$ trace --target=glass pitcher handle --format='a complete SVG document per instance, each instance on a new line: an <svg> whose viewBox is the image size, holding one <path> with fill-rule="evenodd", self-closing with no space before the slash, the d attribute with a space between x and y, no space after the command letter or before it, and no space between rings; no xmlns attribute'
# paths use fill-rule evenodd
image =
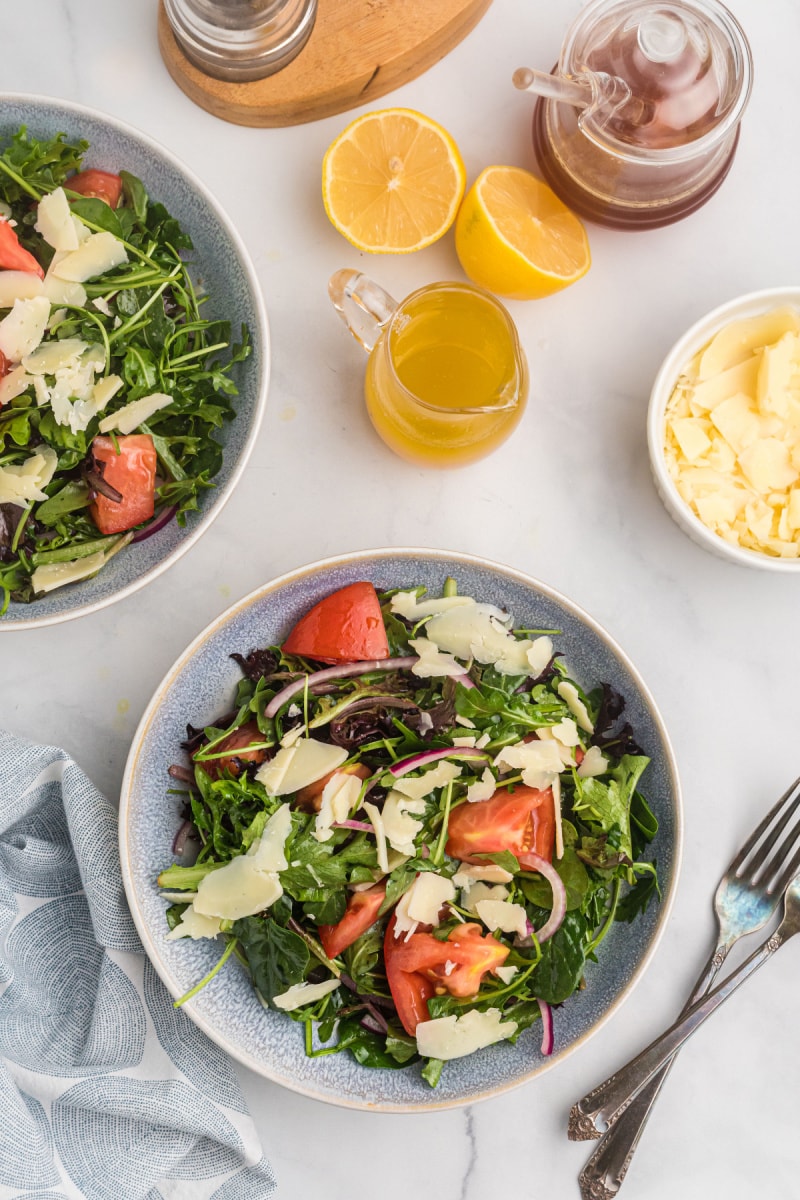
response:
<svg viewBox="0 0 800 1200"><path fill-rule="evenodd" d="M330 278L328 286L329 295L336 310L354 337L367 352L371 352L383 329L393 315L398 306L394 299L370 278L355 270L342 268Z"/></svg>

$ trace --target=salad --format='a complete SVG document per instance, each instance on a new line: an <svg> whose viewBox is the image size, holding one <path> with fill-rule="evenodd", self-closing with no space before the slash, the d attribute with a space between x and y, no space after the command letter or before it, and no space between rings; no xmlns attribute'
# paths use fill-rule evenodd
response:
<svg viewBox="0 0 800 1200"><path fill-rule="evenodd" d="M223 448L214 435L233 416L231 367L250 353L247 329L233 345L229 323L202 319L202 303L182 254L193 249L190 237L133 174L82 167L88 142L69 142L64 134L38 141L22 128L0 147L0 617L11 600L29 602L59 586L94 575L117 553L174 520L183 524L221 467Z"/></svg>
<svg viewBox="0 0 800 1200"><path fill-rule="evenodd" d="M508 612L457 592L456 580L448 579L439 598L418 587L380 593L368 582L353 583L323 599L298 622L282 644L233 655L243 670L233 707L209 728L188 727L188 764L175 763L169 774L184 785L184 819L172 848L178 860L160 874L170 939L221 938L226 945L215 967L177 1005L198 993L233 954L247 967L261 1003L303 1024L307 1055L349 1052L365 1067L402 1068L416 1062L434 1087L446 1062L542 1024L542 1054L553 1053L557 1007L585 985L584 972L615 920L632 921L659 895L656 869L645 853L659 826L638 785L648 764L623 716L624 699L605 683L586 693L570 676L551 630L516 630Z"/></svg>

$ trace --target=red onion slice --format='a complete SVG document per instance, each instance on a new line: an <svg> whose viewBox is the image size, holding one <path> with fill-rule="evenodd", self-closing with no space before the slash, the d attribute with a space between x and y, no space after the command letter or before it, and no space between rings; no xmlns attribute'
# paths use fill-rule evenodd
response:
<svg viewBox="0 0 800 1200"><path fill-rule="evenodd" d="M552 1012L550 1005L542 999L537 999L541 1014L543 1029L541 1048L541 1052L543 1056L551 1056L554 1046L554 1034Z"/></svg>
<svg viewBox="0 0 800 1200"><path fill-rule="evenodd" d="M552 864L532 851L517 856L521 866L526 869L540 873L550 884L553 895L553 906L549 919L535 935L540 945L554 935L562 923L566 912L566 891L563 882Z"/></svg>
<svg viewBox="0 0 800 1200"><path fill-rule="evenodd" d="M283 705L299 692L303 691L308 683L309 688L316 684L329 680L361 675L378 670L393 670L408 669L420 660L415 656L406 656L338 665L315 672L294 681L277 693L265 708L265 717L270 718L274 717Z"/></svg>
<svg viewBox="0 0 800 1200"><path fill-rule="evenodd" d="M174 517L177 511L178 505L173 505L164 509L153 518L149 524L135 533L132 539L132 543L137 543L145 540L168 524Z"/></svg>
<svg viewBox="0 0 800 1200"><path fill-rule="evenodd" d="M419 767L440 759L449 757L480 758L488 761L490 757L485 751L470 747L450 747L441 749L434 749L416 754L400 761L389 768L390 772L396 779Z"/></svg>
<svg viewBox="0 0 800 1200"><path fill-rule="evenodd" d="M359 831L374 833L374 828L371 823L351 819L347 819L339 822L334 822L332 828L346 828Z"/></svg>

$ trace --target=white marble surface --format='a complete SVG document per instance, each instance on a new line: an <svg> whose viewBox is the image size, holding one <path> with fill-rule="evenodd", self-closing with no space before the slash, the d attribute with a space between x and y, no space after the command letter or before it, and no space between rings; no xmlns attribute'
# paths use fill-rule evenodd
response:
<svg viewBox="0 0 800 1200"><path fill-rule="evenodd" d="M23 735L65 745L107 794L116 795L131 737L151 692L186 643L232 601L272 576L319 557L358 548L412 544L468 551L510 563L562 590L600 619L631 655L655 694L674 740L685 791L686 835L683 875L671 921L649 972L610 1025L558 1069L516 1092L465 1110L403 1118L338 1110L281 1090L242 1070L243 1085L287 1199L481 1200L510 1193L525 1200L572 1200L587 1148L565 1140L570 1103L647 1041L674 1015L709 948L713 928L710 901L719 873L757 817L797 773L798 594L800 581L726 565L694 546L667 517L650 482L645 445L645 410L651 379L674 338L703 312L745 290L798 282L797 197L800 187L794 80L786 51L800 39L797 0L731 0L753 43L757 80L734 169L719 195L692 218L661 231L635 235L590 229L594 266L583 283L547 301L511 304L532 366L531 404L514 438L491 459L459 473L422 472L395 459L373 436L359 398L363 359L326 302L326 279L340 265L362 265L398 296L434 278L461 277L451 237L414 256L365 261L328 225L319 196L320 158L345 116L280 131L229 126L195 107L170 80L156 47L156 0L36 0L4 21L2 88L85 102L140 127L169 147L205 180L235 221L253 256L267 298L275 352L268 415L245 478L217 522L192 552L143 592L88 619L0 637L0 722ZM628 1176L626 1195L654 1200L796 1196L797 948L792 945L756 978L686 1048ZM529 101L512 91L509 74L522 62L549 67L578 0L497 0L477 30L443 62L384 101L416 107L444 123L458 140L471 177L492 161L532 166Z"/></svg>

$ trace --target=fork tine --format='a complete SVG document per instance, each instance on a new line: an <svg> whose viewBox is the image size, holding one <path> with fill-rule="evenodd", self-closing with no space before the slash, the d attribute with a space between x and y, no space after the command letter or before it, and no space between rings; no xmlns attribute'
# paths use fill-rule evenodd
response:
<svg viewBox="0 0 800 1200"><path fill-rule="evenodd" d="M800 777L798 777L760 823L745 843L730 865L727 871L739 874L744 863L755 850L755 856L748 864L748 871L755 872L761 867L785 828L788 821L800 804ZM776 820L784 806L791 798L791 806L781 819L780 823L760 847L757 845Z"/></svg>
<svg viewBox="0 0 800 1200"><path fill-rule="evenodd" d="M777 882L772 885L769 890L773 893L784 893L793 880L800 872L800 849L798 849L791 861L781 875Z"/></svg>
<svg viewBox="0 0 800 1200"><path fill-rule="evenodd" d="M796 819L789 831L766 863L763 869L752 873L750 882L766 887L768 892L774 892L776 888L773 881L778 874L783 872L784 865L790 857L800 834L800 819Z"/></svg>

